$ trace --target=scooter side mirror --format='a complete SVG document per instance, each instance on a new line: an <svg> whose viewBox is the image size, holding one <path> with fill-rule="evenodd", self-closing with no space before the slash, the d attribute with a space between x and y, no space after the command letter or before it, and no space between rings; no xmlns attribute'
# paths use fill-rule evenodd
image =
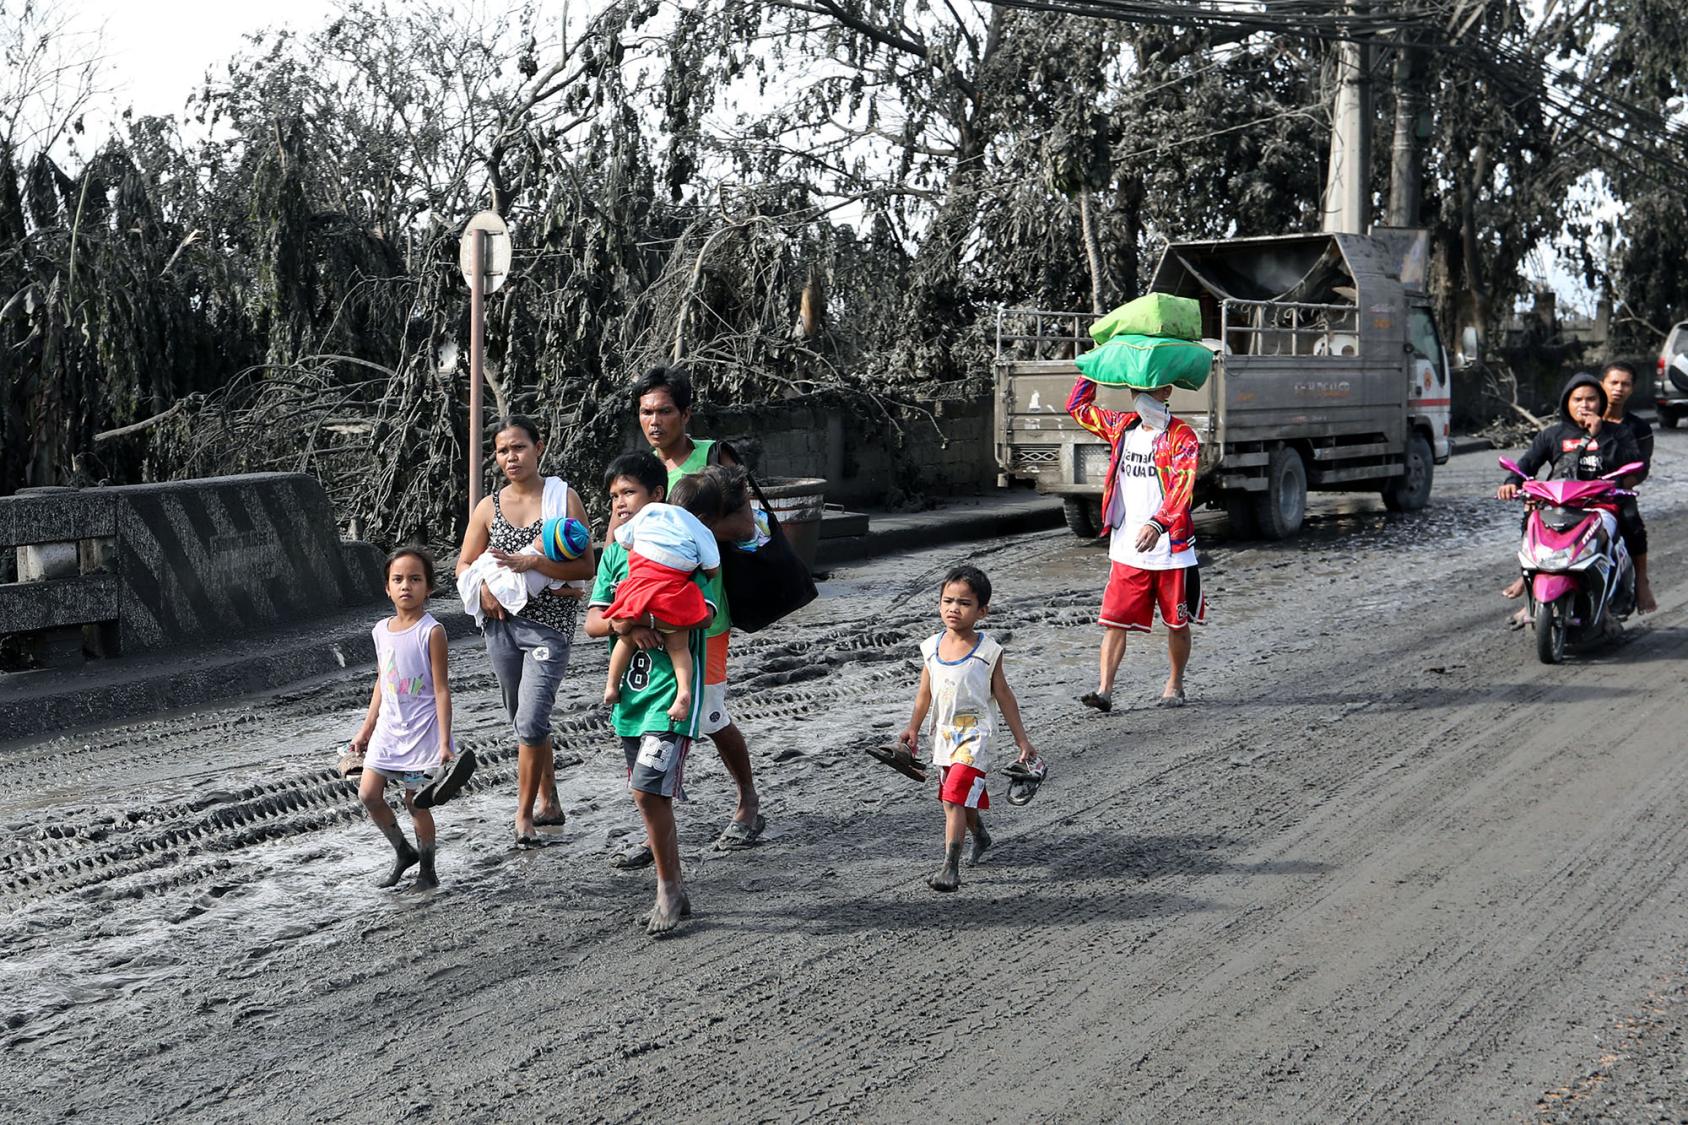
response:
<svg viewBox="0 0 1688 1125"><path fill-rule="evenodd" d="M1614 480L1642 470L1646 466L1641 462L1632 462L1603 475L1600 479L1605 480Z"/></svg>
<svg viewBox="0 0 1688 1125"><path fill-rule="evenodd" d="M1517 463L1506 457L1499 457L1498 462L1501 467L1523 478L1528 479L1531 475L1523 470Z"/></svg>

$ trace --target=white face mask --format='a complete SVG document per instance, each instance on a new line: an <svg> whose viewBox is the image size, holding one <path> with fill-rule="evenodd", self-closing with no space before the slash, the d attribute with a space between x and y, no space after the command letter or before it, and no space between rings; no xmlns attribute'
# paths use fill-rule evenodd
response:
<svg viewBox="0 0 1688 1125"><path fill-rule="evenodd" d="M1151 429L1164 430L1169 426L1172 416L1169 407L1148 394L1140 392L1134 397L1134 408L1141 417L1144 425Z"/></svg>

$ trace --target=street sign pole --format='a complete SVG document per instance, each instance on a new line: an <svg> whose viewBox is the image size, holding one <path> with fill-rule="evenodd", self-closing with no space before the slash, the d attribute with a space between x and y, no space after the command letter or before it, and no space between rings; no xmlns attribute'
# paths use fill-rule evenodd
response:
<svg viewBox="0 0 1688 1125"><path fill-rule="evenodd" d="M483 406L486 312L486 296L501 287L510 272L511 246L508 228L502 218L492 211L483 211L470 218L460 242L459 266L470 289L470 407L468 457L469 483L469 515L471 519L481 497L482 480Z"/></svg>
<svg viewBox="0 0 1688 1125"><path fill-rule="evenodd" d="M482 480L483 406L483 372L485 337L485 297L486 233L478 229L467 232L470 242L469 284L471 293L470 308L470 387L469 452L469 516L471 520L481 497Z"/></svg>

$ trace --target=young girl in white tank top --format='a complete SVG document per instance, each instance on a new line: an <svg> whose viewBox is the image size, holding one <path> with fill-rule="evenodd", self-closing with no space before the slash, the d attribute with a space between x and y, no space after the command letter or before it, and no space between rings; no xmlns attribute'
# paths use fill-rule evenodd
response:
<svg viewBox="0 0 1688 1125"><path fill-rule="evenodd" d="M365 755L359 795L372 820L391 843L395 853L394 865L377 886L394 887L410 867L421 864L413 887L428 890L439 885L435 869L435 828L431 810L414 805L415 793L428 782L425 771L454 757L445 632L423 606L434 585L433 559L421 548L402 548L387 558L386 589L396 613L373 627L378 678L366 716L351 744ZM383 792L388 781L398 782L416 834L415 848L405 838Z"/></svg>

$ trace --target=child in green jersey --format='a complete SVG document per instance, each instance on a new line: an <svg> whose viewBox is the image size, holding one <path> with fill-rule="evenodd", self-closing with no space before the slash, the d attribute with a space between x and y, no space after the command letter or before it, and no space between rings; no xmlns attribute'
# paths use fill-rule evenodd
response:
<svg viewBox="0 0 1688 1125"><path fill-rule="evenodd" d="M681 876L673 800L684 798L682 780L686 754L698 733L696 708L683 719L672 719L668 713L680 688L660 634L629 620L612 620L603 613L615 600L615 588L628 574L627 550L612 538L600 558L584 628L589 637L628 641L638 649L620 683L620 697L612 709L612 725L623 745L633 798L643 820L657 872L657 895L646 929L652 936L672 932L692 910ZM649 453L630 453L614 460L604 476L617 523L626 521L646 505L665 499L668 477L660 462ZM692 630L693 698L701 698L705 665L703 630Z"/></svg>

